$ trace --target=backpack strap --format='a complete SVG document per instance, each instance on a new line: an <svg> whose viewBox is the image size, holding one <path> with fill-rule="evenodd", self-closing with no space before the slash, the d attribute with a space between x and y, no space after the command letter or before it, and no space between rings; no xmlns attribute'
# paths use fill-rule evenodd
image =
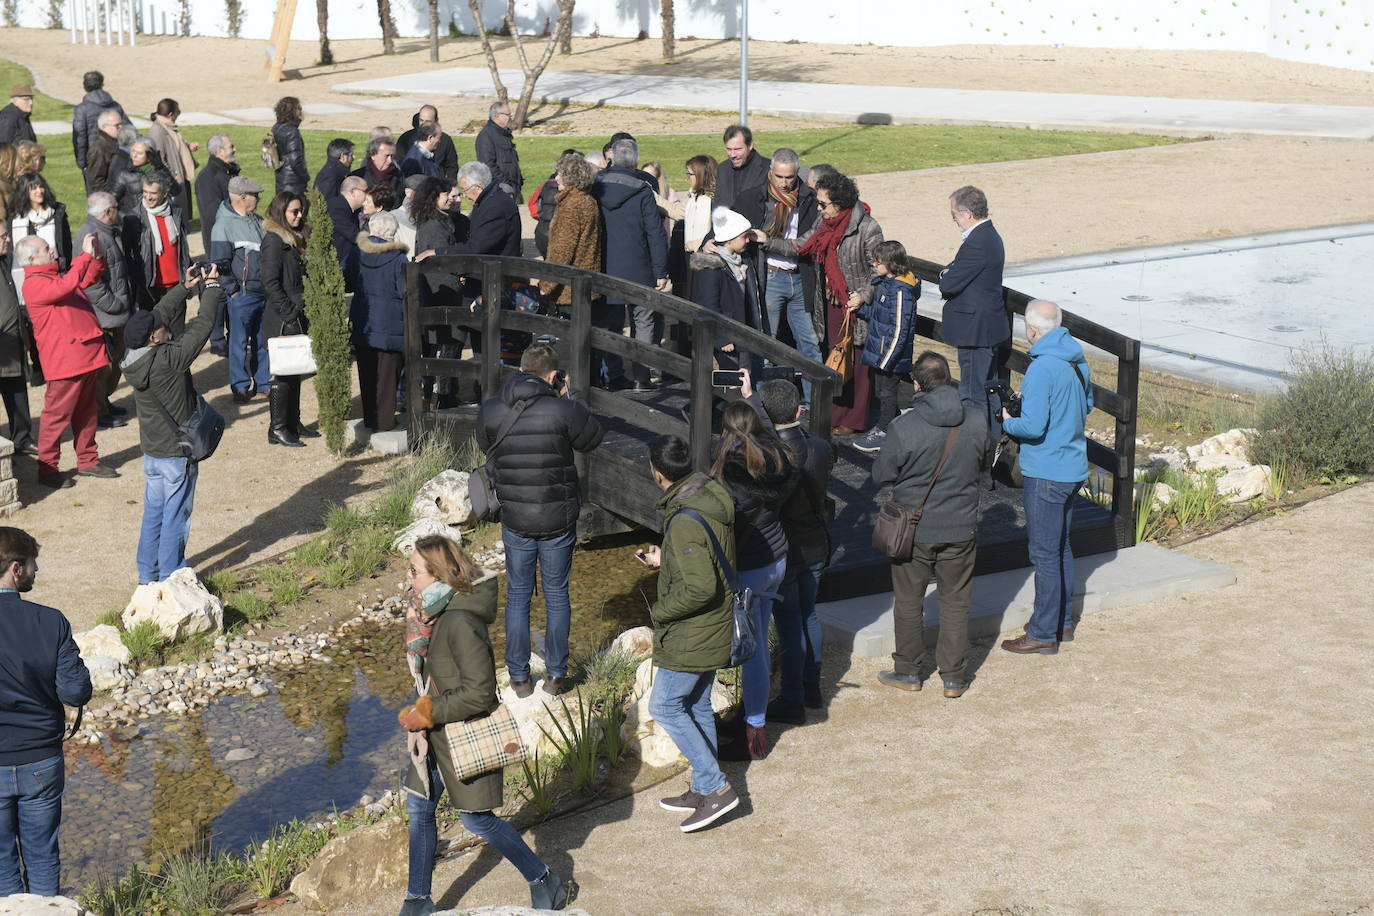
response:
<svg viewBox="0 0 1374 916"><path fill-rule="evenodd" d="M694 509L684 507L674 514L674 518L679 514L687 515L698 521L705 530L711 543L720 567L732 592L739 592L738 580L734 569L726 557L722 547L714 531L704 517Z"/></svg>
<svg viewBox="0 0 1374 916"><path fill-rule="evenodd" d="M532 401L532 399L527 399L522 401L510 410L507 417L500 426L488 450L489 457L493 454L499 445L511 430L515 422Z"/></svg>

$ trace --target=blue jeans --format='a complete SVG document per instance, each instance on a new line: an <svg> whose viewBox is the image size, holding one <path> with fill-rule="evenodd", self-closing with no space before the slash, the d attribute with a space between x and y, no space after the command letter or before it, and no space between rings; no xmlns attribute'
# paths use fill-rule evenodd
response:
<svg viewBox="0 0 1374 916"><path fill-rule="evenodd" d="M60 870L58 835L65 778L64 759L60 754L37 762L14 766L0 766L0 897L27 892L35 895L54 896L58 894ZM26 880L20 876L21 849Z"/></svg>
<svg viewBox="0 0 1374 916"><path fill-rule="evenodd" d="M189 536L190 522L198 474L198 464L186 458L158 458L145 455L143 461L145 480L144 509L136 562L140 584L165 580L171 573L185 565L185 549Z"/></svg>
<svg viewBox="0 0 1374 916"><path fill-rule="evenodd" d="M771 654L768 648L768 627L776 601L769 599L759 599L753 608L754 624L758 647L754 655L742 667L744 709L747 724L759 727L765 726L766 707L769 698L771 678ZM757 592L778 593L786 570L786 557L766 566L738 572L741 588L748 587Z"/></svg>
<svg viewBox="0 0 1374 916"><path fill-rule="evenodd" d="M822 628L815 606L819 580L824 564L817 563L812 565L789 564L780 588L781 600L775 604L774 617L778 633L781 682L780 695L785 701L799 703L804 699L804 684L820 684L822 645Z"/></svg>
<svg viewBox="0 0 1374 916"><path fill-rule="evenodd" d="M817 335L804 295L804 286L801 274L768 269L765 290L765 307L767 318L766 333L776 338L784 308L796 348L800 354L818 362L822 361ZM803 402L810 405L812 396L811 382L803 380Z"/></svg>
<svg viewBox="0 0 1374 916"><path fill-rule="evenodd" d="M409 818L408 897L422 898L431 896L433 872L437 847L437 827L435 815L443 784L435 759L431 753L428 762L431 798L426 799L412 792L406 792L407 811ZM479 812L460 812L459 816L464 828L485 841L518 869L526 881L532 883L541 879L549 869L511 825L490 811Z"/></svg>
<svg viewBox="0 0 1374 916"><path fill-rule="evenodd" d="M240 293L229 298L229 383L232 390L241 393L268 388L269 378L266 339L261 333L262 318L265 305L265 299Z"/></svg>
<svg viewBox="0 0 1374 916"><path fill-rule="evenodd" d="M664 668L655 668L649 707L650 713L672 739L691 766L691 790L703 795L713 793L726 784L726 779L718 764L716 727L711 702L711 691L715 676L715 671L695 672L682 672Z"/></svg>
<svg viewBox="0 0 1374 916"><path fill-rule="evenodd" d="M546 671L549 676L562 677L567 675L568 642L571 610L568 590L576 533L575 525L561 535L550 538L527 538L507 528L503 530L508 585L505 611L506 663L512 681L528 680L530 676L530 600L534 590L536 565L540 568L546 608Z"/></svg>
<svg viewBox="0 0 1374 916"><path fill-rule="evenodd" d="M1044 642L1058 642L1063 627L1072 626L1071 605L1075 582L1074 561L1069 539L1072 521L1072 503L1081 483L1066 483L1026 476L1023 494L1029 555L1035 570L1034 579L1035 590L1033 611L1025 632L1033 639Z"/></svg>

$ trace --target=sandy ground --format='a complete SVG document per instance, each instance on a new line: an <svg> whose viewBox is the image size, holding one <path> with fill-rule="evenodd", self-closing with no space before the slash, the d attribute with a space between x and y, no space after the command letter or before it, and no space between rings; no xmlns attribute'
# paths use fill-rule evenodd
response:
<svg viewBox="0 0 1374 916"><path fill-rule="evenodd" d="M1374 534L1374 484L1193 544L1185 552L1235 568L1239 582L1225 590L1095 614L1083 619L1074 642L1057 656L1019 657L985 646L973 688L957 702L940 697L937 679L916 695L878 686L875 673L891 663L830 654L824 671L829 704L824 721L795 728L771 728L775 751L764 761L726 765L726 774L743 797L741 809L711 830L687 837L676 829L681 817L658 809L657 798L680 791L676 783L532 830L527 836L552 868L581 882L580 904L593 914L995 914L999 915L1195 913L1364 913L1374 904L1374 819L1367 729L1374 707L1368 661L1374 642L1366 625L1374 572L1364 553ZM516 870L489 850L440 864L435 897L448 906L522 903L528 894ZM403 892L396 890L335 912L341 916L394 914ZM1334 576L1312 577L1311 550L1318 547Z"/></svg>

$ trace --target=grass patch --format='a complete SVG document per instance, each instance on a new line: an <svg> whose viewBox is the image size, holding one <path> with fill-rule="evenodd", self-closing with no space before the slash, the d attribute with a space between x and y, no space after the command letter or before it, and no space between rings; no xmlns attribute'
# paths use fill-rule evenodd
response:
<svg viewBox="0 0 1374 916"><path fill-rule="evenodd" d="M64 120L70 123L74 109L71 104L41 92L34 87L34 107L31 116L31 121L56 120ZM17 83L25 83L34 86L34 80L30 71L23 65L7 59L0 59L0 86L7 88ZM38 140L49 146L48 156L51 162L55 149L65 146L65 150L70 150L70 132L66 134L67 144L50 143L41 135ZM51 135L54 139L62 135Z"/></svg>
<svg viewBox="0 0 1374 916"><path fill-rule="evenodd" d="M231 593L224 600L227 608L238 612L245 620L257 622L271 616L274 612L273 606L265 599L250 589L242 589Z"/></svg>
<svg viewBox="0 0 1374 916"><path fill-rule="evenodd" d="M339 505L333 505L327 511L325 524L328 531L337 537L341 538L366 526L369 520L359 511Z"/></svg>
<svg viewBox="0 0 1374 916"><path fill-rule="evenodd" d="M389 556L392 536L388 530L372 529L358 533L349 546L347 560L350 577L361 578L372 575L385 564Z"/></svg>
<svg viewBox="0 0 1374 916"><path fill-rule="evenodd" d="M131 654L131 665L137 669L149 666L158 660L168 641L154 622L150 620L142 620L131 629L122 632L122 641Z"/></svg>
<svg viewBox="0 0 1374 916"><path fill-rule="evenodd" d="M347 585L354 579L347 559L341 558L331 561L321 568L319 578L320 584L327 589L338 589Z"/></svg>
<svg viewBox="0 0 1374 916"><path fill-rule="evenodd" d="M232 593L240 587L241 577L236 570L225 568L210 570L201 579L202 583L210 593L222 599L226 595Z"/></svg>
<svg viewBox="0 0 1374 916"><path fill-rule="evenodd" d="M305 567L317 567L321 566L337 553L336 541L328 535L321 535L312 539L295 550L293 556L299 565Z"/></svg>
<svg viewBox="0 0 1374 916"><path fill-rule="evenodd" d="M184 851L169 857L162 868L159 895L169 911L184 916L217 916L239 891L239 883L234 877L236 862L228 853L212 854L208 852Z"/></svg>
<svg viewBox="0 0 1374 916"><path fill-rule="evenodd" d="M294 875L305 868L330 839L330 833L311 829L296 818L289 823L278 826L269 837L239 860L234 871L236 877L251 888L261 898L272 897L284 890Z"/></svg>
<svg viewBox="0 0 1374 916"><path fill-rule="evenodd" d="M568 771L574 791L587 792L593 788L597 777L597 763L600 744L597 733L599 722L598 714L592 702L584 697L578 687L576 709L570 708L565 700L560 700L560 711L551 711L551 720L557 734L551 733L541 725L541 730L557 750L561 763Z"/></svg>
<svg viewBox="0 0 1374 916"><path fill-rule="evenodd" d="M97 625L107 625L122 629L122 609L117 608L113 608L101 614L96 621Z"/></svg>

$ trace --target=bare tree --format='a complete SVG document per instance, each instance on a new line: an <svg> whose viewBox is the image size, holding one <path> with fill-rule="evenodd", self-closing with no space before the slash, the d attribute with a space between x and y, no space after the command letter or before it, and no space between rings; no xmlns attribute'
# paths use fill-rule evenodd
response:
<svg viewBox="0 0 1374 916"><path fill-rule="evenodd" d="M328 0L316 0L317 16L317 22L320 39L320 63L325 65L334 63L328 37Z"/></svg>
<svg viewBox="0 0 1374 916"><path fill-rule="evenodd" d="M384 54L393 54L395 50L395 44L396 26L391 11L391 0L377 0L377 6L382 35Z"/></svg>
<svg viewBox="0 0 1374 916"><path fill-rule="evenodd" d="M507 0L505 23L515 47L524 77L522 89L512 116L511 126L516 129L526 127L528 112L537 82L549 63L556 48L561 44L568 46L571 31L575 0L556 0L559 14L555 27L546 38L542 54L535 63L531 64L515 21L516 0ZM508 103L510 94L501 79L494 51L480 12L480 0L469 0L469 6L478 29L498 100Z"/></svg>
<svg viewBox="0 0 1374 916"><path fill-rule="evenodd" d="M439 62L439 0L428 0L430 51L429 58L431 62Z"/></svg>
<svg viewBox="0 0 1374 916"><path fill-rule="evenodd" d="M474 18L475 25L482 42L482 46L492 79L498 100L503 102L508 101L508 91L501 79L499 69L491 43L490 37L483 21L481 13L481 0L468 0L469 8ZM524 125L519 122L514 122L512 126L519 127Z"/></svg>
<svg viewBox="0 0 1374 916"><path fill-rule="evenodd" d="M675 19L674 0L661 0L661 25L663 49L663 59L668 60L673 59L675 54Z"/></svg>

